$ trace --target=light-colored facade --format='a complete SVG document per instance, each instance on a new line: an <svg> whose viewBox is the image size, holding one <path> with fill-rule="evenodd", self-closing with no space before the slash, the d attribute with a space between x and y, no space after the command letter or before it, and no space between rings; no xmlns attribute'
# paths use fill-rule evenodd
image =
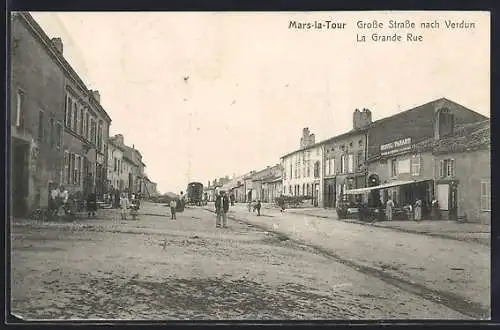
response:
<svg viewBox="0 0 500 330"><path fill-rule="evenodd" d="M291 196L307 196L312 198L313 206L323 206L323 197L321 192L323 191L323 149L321 144L314 143L314 139L309 139L309 144L305 145L301 143L302 149L293 152L281 157L283 189L283 194ZM308 130L304 129L303 134L310 135ZM305 136L302 136L301 141L303 141Z"/></svg>
<svg viewBox="0 0 500 330"><path fill-rule="evenodd" d="M111 188L121 190L125 189L125 182L122 177L123 167L123 154L124 150L122 146L115 141L115 137L109 139L108 148L108 184Z"/></svg>

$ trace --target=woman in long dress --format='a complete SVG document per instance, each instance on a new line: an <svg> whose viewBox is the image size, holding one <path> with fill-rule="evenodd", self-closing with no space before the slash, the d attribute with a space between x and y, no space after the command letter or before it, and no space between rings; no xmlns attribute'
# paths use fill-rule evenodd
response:
<svg viewBox="0 0 500 330"><path fill-rule="evenodd" d="M391 198L389 198L386 204L386 217L387 221L392 221L393 215L393 209L395 205Z"/></svg>
<svg viewBox="0 0 500 330"><path fill-rule="evenodd" d="M122 193L120 199L120 209L121 219L126 221L128 209L130 204L128 197L129 196L125 193Z"/></svg>
<svg viewBox="0 0 500 330"><path fill-rule="evenodd" d="M414 220L416 221L420 221L422 216L422 201L419 199L418 199L415 204L414 216Z"/></svg>

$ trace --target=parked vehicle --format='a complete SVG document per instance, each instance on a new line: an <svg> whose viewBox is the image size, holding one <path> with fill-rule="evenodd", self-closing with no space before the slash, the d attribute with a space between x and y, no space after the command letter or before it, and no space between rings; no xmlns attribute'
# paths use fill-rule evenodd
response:
<svg viewBox="0 0 500 330"><path fill-rule="evenodd" d="M192 205L196 205L200 206L202 205L203 193L203 184L199 182L192 182L188 184L187 191L187 202Z"/></svg>

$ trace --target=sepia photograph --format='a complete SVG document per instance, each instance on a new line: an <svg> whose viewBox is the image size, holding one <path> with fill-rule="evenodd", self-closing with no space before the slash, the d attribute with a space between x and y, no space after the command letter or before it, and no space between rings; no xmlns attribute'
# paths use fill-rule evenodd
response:
<svg viewBox="0 0 500 330"><path fill-rule="evenodd" d="M91 12L15 11L8 18L10 138L10 257L9 313L20 320L112 321L241 320L491 320L490 11L335 11Z"/></svg>

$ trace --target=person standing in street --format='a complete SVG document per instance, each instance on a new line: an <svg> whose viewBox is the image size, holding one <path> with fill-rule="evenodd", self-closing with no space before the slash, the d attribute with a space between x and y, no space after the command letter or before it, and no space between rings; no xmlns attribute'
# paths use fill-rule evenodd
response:
<svg viewBox="0 0 500 330"><path fill-rule="evenodd" d="M127 216L127 214L130 202L129 201L128 196L126 193L122 193L120 199L120 212L121 218L122 220L126 220Z"/></svg>
<svg viewBox="0 0 500 330"><path fill-rule="evenodd" d="M96 194L93 192L92 192L88 195L87 200L87 209L88 217L95 217L97 210L97 203Z"/></svg>
<svg viewBox="0 0 500 330"><path fill-rule="evenodd" d="M255 210L256 209L258 214L256 215L260 216L261 205L261 201L259 200L258 200L255 206Z"/></svg>
<svg viewBox="0 0 500 330"><path fill-rule="evenodd" d="M49 205L49 209L52 215L57 215L57 213L59 206L60 192L61 194L59 187L56 185L54 185L53 190L52 188L50 192Z"/></svg>
<svg viewBox="0 0 500 330"><path fill-rule="evenodd" d="M422 217L422 201L419 199L417 199L416 203L415 201L414 216L414 220L416 221L420 221Z"/></svg>
<svg viewBox="0 0 500 330"><path fill-rule="evenodd" d="M393 215L394 203L391 198L389 198L386 204L386 217L387 221L392 221Z"/></svg>
<svg viewBox="0 0 500 330"><path fill-rule="evenodd" d="M176 215L177 201L174 199L172 199L169 204L171 212L171 218L172 220L176 219Z"/></svg>
<svg viewBox="0 0 500 330"><path fill-rule="evenodd" d="M227 228L227 213L229 209L229 199L225 194L223 190L221 190L218 195L215 202L216 220L216 228L220 228L221 226L225 228ZM222 219L222 223L221 225L221 221Z"/></svg>

